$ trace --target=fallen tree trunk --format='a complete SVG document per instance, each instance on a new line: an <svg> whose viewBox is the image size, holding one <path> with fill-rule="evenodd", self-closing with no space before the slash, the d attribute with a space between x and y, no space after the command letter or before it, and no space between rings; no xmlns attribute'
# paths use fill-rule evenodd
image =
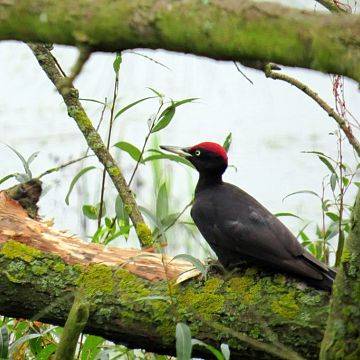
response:
<svg viewBox="0 0 360 360"><path fill-rule="evenodd" d="M85 331L134 348L142 348L158 353L175 354L175 324L180 321L189 324L193 337L217 346L223 341L230 345L233 359L274 358L267 352L266 343L271 344L269 349L279 349L279 355L289 347L309 359L317 358L328 311L328 294L305 286L282 275L273 275L254 268L245 268L235 275L214 275L205 280L200 278L190 263L176 259L172 261L168 256L129 249L105 248L99 245L85 243L79 239L53 229L44 222L31 219L20 205L2 192L0 196L0 309L1 315L42 321L47 323L63 325L72 303L75 290L80 284L90 304L90 315Z"/></svg>
<svg viewBox="0 0 360 360"><path fill-rule="evenodd" d="M214 0L206 2L201 0L183 0L179 1L147 0L128 1L124 0L86 0L75 2L71 0L54 1L34 0L8 1L0 1L0 40L18 40L32 42L54 43L79 46L87 46L93 51L119 51L136 48L163 49L205 56L216 59L246 62L273 62L285 65L302 67L330 73L342 74L360 82L360 54L359 47L360 15L333 15L300 10L282 6L278 4L254 1Z"/></svg>

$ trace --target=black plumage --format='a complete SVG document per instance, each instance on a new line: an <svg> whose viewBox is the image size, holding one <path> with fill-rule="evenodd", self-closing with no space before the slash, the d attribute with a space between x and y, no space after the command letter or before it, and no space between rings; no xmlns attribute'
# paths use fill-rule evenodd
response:
<svg viewBox="0 0 360 360"><path fill-rule="evenodd" d="M243 260L248 260L276 271L285 272L297 276L304 280L310 285L320 289L330 290L336 273L326 265L318 260L302 246L284 224L251 196L236 186L222 181L222 175L227 167L227 156L225 150L218 144L206 142L189 148L162 147L163 149L174 152L186 157L195 167L199 172L199 180L196 187L194 203L191 211L191 215L196 225L203 236L217 255L220 262L225 268L233 268Z"/></svg>

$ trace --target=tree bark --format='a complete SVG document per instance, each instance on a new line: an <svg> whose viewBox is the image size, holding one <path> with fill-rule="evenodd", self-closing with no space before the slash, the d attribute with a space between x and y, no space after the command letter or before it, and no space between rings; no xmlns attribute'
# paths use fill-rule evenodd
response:
<svg viewBox="0 0 360 360"><path fill-rule="evenodd" d="M360 192L359 190L352 213L352 223L351 232L346 242L339 271L335 280L328 321L321 349L321 360L340 359L360 359L360 256Z"/></svg>
<svg viewBox="0 0 360 360"><path fill-rule="evenodd" d="M360 82L360 53L359 49L360 15L334 15L294 9L271 3L261 3L252 1L214 0L207 2L200 0L138 0L134 1L118 0L83 0L75 2L70 0L55 1L35 0L2 0L0 4L0 40L20 40L30 42L54 43L88 47L94 51L118 51L135 48L163 49L205 56L216 59L238 61L248 63L260 62L261 63L272 62L290 66L295 66L344 75Z"/></svg>
<svg viewBox="0 0 360 360"><path fill-rule="evenodd" d="M0 197L0 313L4 315L42 321L47 323L63 325L70 309L76 288L80 285L86 301L90 303L90 315L84 332L103 336L107 339L135 348L140 347L158 353L175 354L175 324L180 321L189 323L193 337L217 346L222 342L228 343L232 351L232 359L275 358L268 351L274 353L277 348L279 357L289 348L301 354L307 359L317 358L327 316L329 295L279 274L275 275L255 268L242 268L237 274L221 276L216 273L204 280L198 277L199 272L188 262L170 258L164 255L148 253L139 250L115 248L86 243L65 233L54 230L44 222L29 218L23 208L3 192Z"/></svg>

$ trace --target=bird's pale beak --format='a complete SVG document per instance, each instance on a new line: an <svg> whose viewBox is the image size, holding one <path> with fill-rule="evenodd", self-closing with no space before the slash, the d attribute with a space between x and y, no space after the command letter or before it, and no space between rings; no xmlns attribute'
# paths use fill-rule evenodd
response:
<svg viewBox="0 0 360 360"><path fill-rule="evenodd" d="M160 148L164 150L178 155L182 157L190 157L191 155L189 152L190 148L185 148L174 146L164 146L160 145Z"/></svg>

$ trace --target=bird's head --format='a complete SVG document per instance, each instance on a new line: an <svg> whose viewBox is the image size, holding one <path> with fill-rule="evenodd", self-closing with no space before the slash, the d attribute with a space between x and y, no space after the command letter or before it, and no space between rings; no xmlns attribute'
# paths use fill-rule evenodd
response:
<svg viewBox="0 0 360 360"><path fill-rule="evenodd" d="M216 143L212 142L203 142L196 145L189 147L161 146L159 147L162 149L176 154L185 158L190 161L199 172L205 174L205 173L214 174L222 174L226 169L228 165L228 159L226 150L220 145Z"/></svg>

